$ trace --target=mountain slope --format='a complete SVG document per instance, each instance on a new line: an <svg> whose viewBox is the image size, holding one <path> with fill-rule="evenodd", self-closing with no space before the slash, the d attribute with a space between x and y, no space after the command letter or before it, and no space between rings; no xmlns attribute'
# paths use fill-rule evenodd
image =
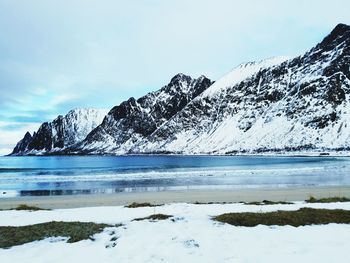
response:
<svg viewBox="0 0 350 263"><path fill-rule="evenodd" d="M76 129L64 129L73 125L66 124L62 115L51 123L44 123L35 135L27 134L16 146L14 154L54 153L59 154L109 154L154 153L209 154L277 152L338 151L342 150L350 151L350 27L339 23L333 31L318 44L303 55L291 59L284 57L242 64L214 83L204 76L194 79L181 73L172 78L169 84L136 100L133 97L110 110L100 125L88 125L86 129L77 122Z"/></svg>
<svg viewBox="0 0 350 263"><path fill-rule="evenodd" d="M11 155L45 154L48 154L73 145L84 139L88 134L90 132L101 123L107 111L99 109L76 109L68 112L68 114L64 116L59 116L51 122L45 122L39 127L38 131L33 134L33 137L28 131L22 140L18 142Z"/></svg>
<svg viewBox="0 0 350 263"><path fill-rule="evenodd" d="M122 154L126 153L137 144L145 139L169 119L182 109L193 99L199 95L213 83L208 78L201 76L197 80L183 74L178 74L171 79L170 83L159 90L148 94L138 99L131 98L117 106L112 108L102 123L88 135L84 141L66 151L70 153L87 153L91 154L106 153L117 153Z"/></svg>
<svg viewBox="0 0 350 263"><path fill-rule="evenodd" d="M320 43L301 56L282 62L278 60L275 65L269 65L269 61L262 62L261 68L255 64L250 63L242 65L218 81L190 103L186 107L153 133L148 139L134 148L133 152L153 152L162 151L191 154L196 153L223 153L277 151L338 150L350 148L350 27L341 23ZM248 67L247 74L239 74L243 67ZM236 77L231 78L230 75L238 75L238 82Z"/></svg>

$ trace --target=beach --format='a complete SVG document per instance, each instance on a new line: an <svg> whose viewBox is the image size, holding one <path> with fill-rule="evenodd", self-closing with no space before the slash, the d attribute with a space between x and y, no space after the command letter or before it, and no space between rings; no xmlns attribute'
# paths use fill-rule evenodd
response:
<svg viewBox="0 0 350 263"><path fill-rule="evenodd" d="M342 186L333 187L329 187L277 188L241 189L183 190L177 191L139 192L125 192L110 194L63 195L53 196L31 196L0 198L0 209L9 209L14 208L21 204L32 205L47 209L75 208L84 207L111 206L126 205L135 202L149 202L153 204L184 203L223 203L248 202L268 200L273 201L302 201L308 199L311 195L318 198L334 196L339 196L350 197L350 186Z"/></svg>
<svg viewBox="0 0 350 263"><path fill-rule="evenodd" d="M289 225L278 226L260 225L253 227L235 226L215 221L213 217L225 213L253 212L260 214L265 212L280 211L293 211L307 208L336 210L341 209L350 210L350 202L340 203L316 203L296 202L292 204L260 205L248 205L240 203L226 204L193 204L177 203L154 207L146 207L130 208L123 206L92 207L33 211L16 211L10 210L0 211L0 226L13 226L18 227L51 222L87 222L102 223L111 225L89 238L78 242L70 243L66 235L52 236L38 239L6 249L0 249L1 263L32 262L89 262L93 263L100 262L215 262L330 262L335 259L339 262L348 262L348 253L350 228L348 224L307 225L296 227ZM163 220L151 220L146 218L154 214L163 214L171 217Z"/></svg>

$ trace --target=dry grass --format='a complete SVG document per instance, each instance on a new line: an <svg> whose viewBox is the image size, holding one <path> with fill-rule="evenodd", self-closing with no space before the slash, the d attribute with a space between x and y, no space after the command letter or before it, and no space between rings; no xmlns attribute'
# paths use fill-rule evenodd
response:
<svg viewBox="0 0 350 263"><path fill-rule="evenodd" d="M50 210L48 209L44 209L36 206L32 206L25 204L21 204L19 205L15 208L12 210L22 210L33 211L46 210Z"/></svg>
<svg viewBox="0 0 350 263"><path fill-rule="evenodd" d="M342 202L350 202L350 199L345 197L334 197L322 198L318 199L312 196L310 196L309 199L305 200L308 203L325 203Z"/></svg>
<svg viewBox="0 0 350 263"><path fill-rule="evenodd" d="M152 204L148 202L140 203L134 202L124 207L128 208L132 208L147 207L151 207L162 206L160 205Z"/></svg>
<svg viewBox="0 0 350 263"><path fill-rule="evenodd" d="M274 205L278 204L289 205L294 203L283 201L274 201L264 200L261 202L246 202L243 204L250 205Z"/></svg>
<svg viewBox="0 0 350 263"><path fill-rule="evenodd" d="M69 237L67 242L71 243L91 238L95 234L103 231L105 227L111 226L106 224L101 224L81 222L57 222L53 221L53 222L44 223L32 225L15 227L13 226L4 226L0 227L0 248L9 248L13 246L20 245L31 242L44 239L50 237Z"/></svg>
<svg viewBox="0 0 350 263"><path fill-rule="evenodd" d="M278 225L282 226L287 225L295 226L295 227L307 225L317 225L333 223L337 223L350 224L350 211L338 209L337 210L321 209L306 208L302 208L296 211L281 211L271 212L261 213L263 212L253 213L248 212L242 213L230 213L224 214L214 217L214 221L215 220L237 226L241 226L252 227L259 225Z"/></svg>
<svg viewBox="0 0 350 263"><path fill-rule="evenodd" d="M170 215L160 214L154 214L152 215L151 215L147 217L141 218L137 218L132 221L152 220L151 221L165 220L174 216Z"/></svg>

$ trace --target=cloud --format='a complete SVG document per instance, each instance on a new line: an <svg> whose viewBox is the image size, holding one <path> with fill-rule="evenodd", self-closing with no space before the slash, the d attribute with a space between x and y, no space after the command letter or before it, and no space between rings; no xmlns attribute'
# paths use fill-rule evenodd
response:
<svg viewBox="0 0 350 263"><path fill-rule="evenodd" d="M132 96L137 97L163 86L179 71L196 77L203 74L215 80L241 62L261 59L277 55L296 55L305 51L322 39L337 23L341 22L350 24L349 8L350 4L349 0L333 0L331 5L325 0L300 0L290 1L268 0L264 1L256 0L239 1L223 0L168 0L131 1L99 0L46 1L38 0L0 1L0 120L9 122L14 121L24 123L47 121L76 107L98 107L109 108Z"/></svg>
<svg viewBox="0 0 350 263"><path fill-rule="evenodd" d="M23 138L24 135L28 130L31 134L39 128L40 124L41 123L28 123L12 122L8 122L0 121L0 155L3 155L11 153L11 152L18 141Z"/></svg>
<svg viewBox="0 0 350 263"><path fill-rule="evenodd" d="M2 156L10 154L12 152L13 148L9 147L6 145L0 145L0 156Z"/></svg>
<svg viewBox="0 0 350 263"><path fill-rule="evenodd" d="M14 123L10 124L12 123L7 124L2 127L2 130L8 131L12 131L20 129L23 127L23 123L21 122L17 122L19 123Z"/></svg>

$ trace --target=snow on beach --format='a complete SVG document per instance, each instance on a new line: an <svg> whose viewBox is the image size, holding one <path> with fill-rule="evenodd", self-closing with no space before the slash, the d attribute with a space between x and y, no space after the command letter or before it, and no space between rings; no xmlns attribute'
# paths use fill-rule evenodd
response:
<svg viewBox="0 0 350 263"><path fill-rule="evenodd" d="M307 204L303 202L298 202L292 205L271 205L259 206L236 203L232 204L217 204L199 205L182 203L165 205L157 207L127 208L121 206L109 207L94 207L31 212L25 211L0 211L0 226L20 226L53 221L74 221L116 224L122 223L124 226L106 228L103 232L94 236L95 240L85 240L75 243L65 243L66 238L51 238L5 249L0 249L0 258L2 263L29 262L174 262L312 262L328 262L335 259L339 262L347 262L350 253L348 249L350 245L350 225L340 224L333 224L301 227L279 226L236 227L211 220L212 216L230 212L263 212L281 210L296 210L302 207L306 207L350 210L350 203ZM149 216L154 213L173 215L172 219L153 222L148 220L138 221L132 219Z"/></svg>

